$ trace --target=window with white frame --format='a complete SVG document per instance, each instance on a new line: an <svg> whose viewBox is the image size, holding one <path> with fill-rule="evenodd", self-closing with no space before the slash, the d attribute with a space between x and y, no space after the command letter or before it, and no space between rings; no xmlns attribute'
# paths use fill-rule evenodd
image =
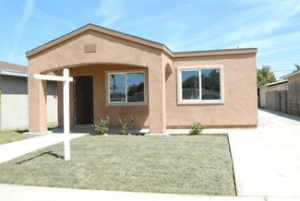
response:
<svg viewBox="0 0 300 201"><path fill-rule="evenodd" d="M205 103L222 102L222 86L221 77L222 67L183 67L178 69L179 87L179 103L201 103L201 102Z"/></svg>
<svg viewBox="0 0 300 201"><path fill-rule="evenodd" d="M108 103L118 103L122 104L127 103L145 103L145 76L144 72L123 72L121 73L108 73Z"/></svg>

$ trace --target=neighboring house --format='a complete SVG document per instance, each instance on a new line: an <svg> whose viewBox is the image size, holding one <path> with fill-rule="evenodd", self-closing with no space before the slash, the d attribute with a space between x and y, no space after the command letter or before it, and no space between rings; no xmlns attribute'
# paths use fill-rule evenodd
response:
<svg viewBox="0 0 300 201"><path fill-rule="evenodd" d="M294 72L284 76L282 77L288 79L288 89L289 87L288 94L288 101L287 99L288 105L288 113L294 115L300 116L300 71L295 71L297 72Z"/></svg>
<svg viewBox="0 0 300 201"><path fill-rule="evenodd" d="M271 83L258 87L259 93L259 106L262 108L266 108L266 93L272 91L281 91L288 90L288 80L282 80L280 81L279 81Z"/></svg>
<svg viewBox="0 0 300 201"><path fill-rule="evenodd" d="M172 52L165 45L101 27L91 24L83 27L34 49L26 53L29 63L29 132L47 132L47 114L44 90L45 82L33 78L34 74L41 74L52 72L57 75L62 75L62 70L68 68L74 81L70 86L70 110L71 124L91 124L94 120L111 116L112 126L118 126L118 117L124 118L133 115L136 128L149 128L151 133L165 133L166 129L189 128L193 122L200 122L208 128L256 127L258 122L256 76L256 48L230 49L187 52ZM63 124L63 114L62 83L58 83L58 109L59 125Z"/></svg>
<svg viewBox="0 0 300 201"><path fill-rule="evenodd" d="M19 65L0 61L0 89L1 93L0 102L1 106L0 115L0 131L11 130L24 129L28 129L28 104L27 85L28 67ZM47 100L48 122L50 124L57 124L57 86L56 82L48 82L47 89Z"/></svg>

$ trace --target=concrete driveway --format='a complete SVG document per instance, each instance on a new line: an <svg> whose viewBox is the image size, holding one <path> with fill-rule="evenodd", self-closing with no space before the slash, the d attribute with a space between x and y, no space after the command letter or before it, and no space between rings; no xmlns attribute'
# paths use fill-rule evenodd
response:
<svg viewBox="0 0 300 201"><path fill-rule="evenodd" d="M291 118L291 116L281 114L281 113L259 109L259 125L257 129L238 129L229 131L229 139L233 158L237 192L239 196L269 196L300 197L300 118Z"/></svg>

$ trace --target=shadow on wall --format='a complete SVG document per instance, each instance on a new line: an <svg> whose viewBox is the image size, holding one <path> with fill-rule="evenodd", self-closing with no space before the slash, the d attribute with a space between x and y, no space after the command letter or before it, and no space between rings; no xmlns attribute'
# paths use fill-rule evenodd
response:
<svg viewBox="0 0 300 201"><path fill-rule="evenodd" d="M279 112L267 109L261 108L259 108L259 109L269 113L283 117L294 120L300 122L300 117L295 116L286 114Z"/></svg>

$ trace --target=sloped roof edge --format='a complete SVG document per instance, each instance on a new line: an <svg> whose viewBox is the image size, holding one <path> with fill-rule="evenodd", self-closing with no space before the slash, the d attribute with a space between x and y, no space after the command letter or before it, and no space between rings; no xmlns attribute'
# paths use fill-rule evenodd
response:
<svg viewBox="0 0 300 201"><path fill-rule="evenodd" d="M288 83L288 80L286 79L278 81L277 82L269 83L265 85L259 87L257 88L271 87L277 85Z"/></svg>
<svg viewBox="0 0 300 201"><path fill-rule="evenodd" d="M26 52L26 57L29 58L45 50L63 42L80 34L90 30L113 36L127 40L154 48L159 49L163 51L170 56L176 58L184 57L207 56L207 55L234 54L256 53L258 48L251 48L229 49L210 50L198 51L177 52L173 52L166 46L164 44L153 41L135 36L121 32L106 28L90 23L86 25L57 38L46 43L33 49Z"/></svg>
<svg viewBox="0 0 300 201"><path fill-rule="evenodd" d="M11 71L26 72L27 74L28 68L29 67L25 66L18 64L8 62L4 61L1 61L0 59L0 70L9 70Z"/></svg>
<svg viewBox="0 0 300 201"><path fill-rule="evenodd" d="M293 72L289 74L283 76L280 78L286 79L295 75L299 74L300 72L300 71L295 71L297 72Z"/></svg>

